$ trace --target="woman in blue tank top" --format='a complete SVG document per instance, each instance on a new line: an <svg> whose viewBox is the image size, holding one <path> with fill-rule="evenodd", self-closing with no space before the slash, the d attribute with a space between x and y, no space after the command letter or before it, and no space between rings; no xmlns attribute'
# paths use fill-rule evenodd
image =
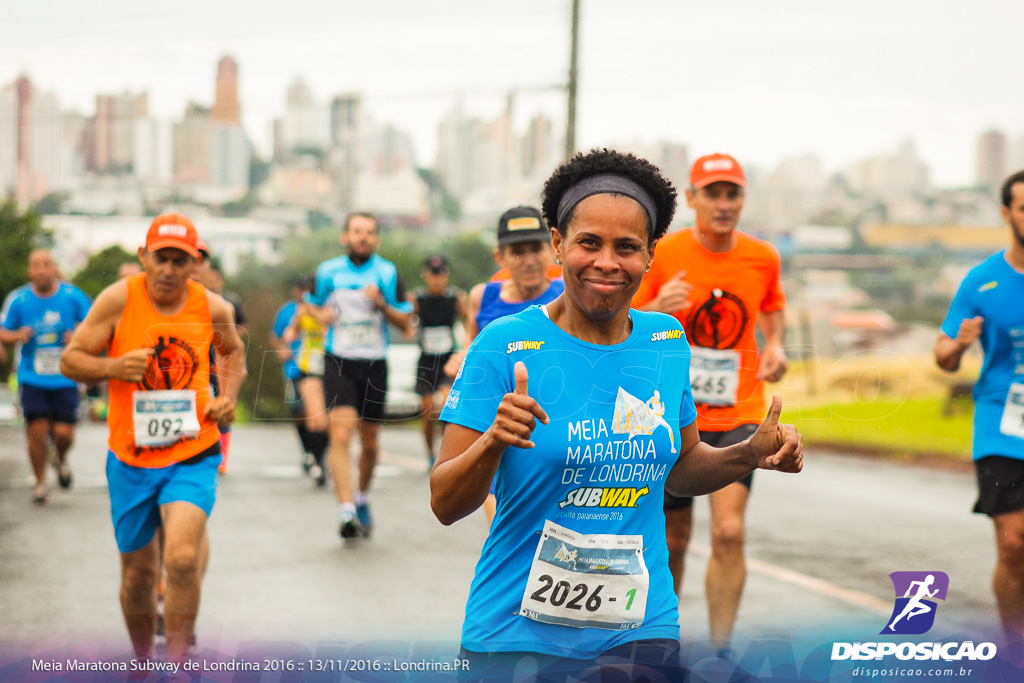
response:
<svg viewBox="0 0 1024 683"><path fill-rule="evenodd" d="M630 301L652 259L654 242L668 229L675 206L675 190L653 165L629 155L597 150L560 165L544 187L544 215L552 226L553 253L563 265L565 292L550 303L502 318L483 329L468 352L440 419L449 423L431 479L431 506L438 519L447 526L480 508L494 479L498 508L471 586L463 628L461 657L469 661L468 676L474 680L511 673L522 658L530 657L538 668L537 681L585 677L604 664L655 671L673 681L680 675L677 601L668 565L662 504L665 488L677 495L703 495L735 481L757 468L794 472L802 469L802 447L795 427L777 424L782 402L776 397L768 418L747 442L719 450L699 442L689 381L689 347L678 321L668 315L630 310Z"/></svg>

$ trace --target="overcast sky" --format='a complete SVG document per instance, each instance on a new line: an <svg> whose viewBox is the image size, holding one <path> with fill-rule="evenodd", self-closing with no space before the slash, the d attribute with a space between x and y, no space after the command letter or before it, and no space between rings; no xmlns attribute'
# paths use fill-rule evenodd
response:
<svg viewBox="0 0 1024 683"><path fill-rule="evenodd" d="M869 155L891 150L903 139L912 137L938 185L955 185L974 181L976 137L986 128L996 126L1018 141L1024 133L1024 94L1016 80L1020 45L1019 0L861 0L855 4L808 0L734 0L717 4L684 0L582 0L577 146L609 145L618 142L668 140L688 144L692 155L725 150L746 163L768 168L788 157L815 152L830 171ZM503 108L507 90L518 87L517 113L521 121L543 108L562 126L565 118L565 94L542 88L565 83L568 71L570 0L361 0L291 0L263 8L249 0L180 0L158 4L124 0L6 2L0 14L0 85L25 72L41 90L55 90L63 107L93 114L96 94L147 89L153 114L168 119L180 117L188 98L212 104L216 61L226 53L238 59L244 124L260 149L268 149L270 120L283 112L286 86L297 76L305 78L320 101L342 92L363 92L373 120L392 122L414 134L420 164L433 165L438 120L454 106L459 92L466 111L490 117Z"/></svg>

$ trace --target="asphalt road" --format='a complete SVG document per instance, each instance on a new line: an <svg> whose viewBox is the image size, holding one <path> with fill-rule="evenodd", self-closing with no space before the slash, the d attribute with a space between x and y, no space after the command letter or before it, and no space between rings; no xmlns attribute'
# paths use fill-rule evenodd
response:
<svg viewBox="0 0 1024 683"><path fill-rule="evenodd" d="M299 468L298 440L287 423L236 426L229 474L223 479L210 527L213 554L205 581L198 632L200 646L231 653L256 644L266 648L328 648L333 644L429 643L438 650L456 652L465 601L487 526L480 512L446 529L429 510L427 468L418 430L408 425L385 428L382 438L383 456L374 487L375 532L373 538L347 547L337 537L333 491L315 489ZM970 512L975 493L971 471L939 471L869 458L817 453L811 447L803 474L757 473L748 516L750 573L736 634L737 649L760 637L812 642L843 637L870 638L879 633L893 606L893 588L887 574L900 570L939 570L950 575L950 590L933 633L994 632L996 620L989 584L994 552L990 521ZM30 504L30 477L22 429L9 425L0 427L0 648L31 654L70 647L87 657L128 651L127 638L117 601L119 565L111 527L104 473L105 425L83 424L70 458L77 478L72 492L53 490L48 507ZM702 582L708 542L706 501L697 501L697 524L680 606L682 637L698 643L707 638Z"/></svg>

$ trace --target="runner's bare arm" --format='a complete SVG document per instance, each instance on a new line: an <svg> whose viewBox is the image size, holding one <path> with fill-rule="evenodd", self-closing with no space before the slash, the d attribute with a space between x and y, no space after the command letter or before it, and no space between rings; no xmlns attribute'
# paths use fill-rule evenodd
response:
<svg viewBox="0 0 1024 683"><path fill-rule="evenodd" d="M673 314L688 308L692 303L688 301L689 293L693 286L685 281L686 270L680 270L658 288L657 293L652 300L643 305L636 307L640 310Z"/></svg>
<svg viewBox="0 0 1024 683"><path fill-rule="evenodd" d="M409 317L409 321L407 326L404 331L404 337L408 340L415 340L420 323L418 299L413 291L406 294L406 300L412 308L412 312Z"/></svg>
<svg viewBox="0 0 1024 683"><path fill-rule="evenodd" d="M455 377L465 356L466 350L473 340L479 333L476 317L480 309L483 294L486 284L482 283L473 287L464 302L464 333L463 348L453 354L445 365L444 372L451 377Z"/></svg>
<svg viewBox="0 0 1024 683"><path fill-rule="evenodd" d="M950 338L943 333L939 334L934 347L934 352L936 363L941 369L951 372L958 371L963 354L970 345L980 337L984 320L980 315L975 317L964 319L959 326L958 333L955 338Z"/></svg>
<svg viewBox="0 0 1024 683"><path fill-rule="evenodd" d="M486 283L482 283L473 287L470 292L468 298L465 322L465 345L468 346L475 338L479 333L479 329L476 319L479 313L482 301L484 291L486 287Z"/></svg>
<svg viewBox="0 0 1024 683"><path fill-rule="evenodd" d="M305 301L298 304L297 316L304 312L311 315L323 324L329 326L333 324L336 318L335 312L330 308L326 306L317 306L311 303Z"/></svg>
<svg viewBox="0 0 1024 683"><path fill-rule="evenodd" d="M223 424L228 424L234 420L234 411L239 391L247 376L245 360L245 348L236 328L233 307L220 296L209 293L211 319L214 331L213 340L219 361L217 366L222 370L219 374L222 382L219 396L212 400L206 405L205 414L214 418Z"/></svg>
<svg viewBox="0 0 1024 683"><path fill-rule="evenodd" d="M704 495L718 490L742 478L755 469L765 469L793 473L801 471L803 462L802 438L793 425L778 423L782 407L781 399L775 394L768 415L751 438L738 444L724 448L714 448L700 441L695 421L681 429L680 457L666 479L666 490L677 497Z"/></svg>
<svg viewBox="0 0 1024 683"><path fill-rule="evenodd" d="M432 511L442 524L449 525L467 516L481 506L487 497L502 454L507 447L531 448L535 445L529 439L538 420L546 424L550 421L545 411L527 392L528 375L524 363L518 362L515 368L515 391L506 394L498 406L493 424L484 433L453 423L446 427L437 463L432 470L430 478Z"/></svg>
<svg viewBox="0 0 1024 683"><path fill-rule="evenodd" d="M70 379L81 382L92 383L112 378L127 381L138 381L144 372L151 349L137 349L116 358L107 357L101 354L108 348L127 302L127 282L119 281L110 286L99 295L82 323L76 328L71 340L61 356L61 373Z"/></svg>
<svg viewBox="0 0 1024 683"><path fill-rule="evenodd" d="M377 309L389 323L406 332L410 323L411 313L401 311L390 304L380 289L374 285L368 285L364 290L366 295Z"/></svg>
<svg viewBox="0 0 1024 683"><path fill-rule="evenodd" d="M761 354L759 367L757 375L758 379L774 382L779 381L785 374L788 368L788 362L783 345L785 329L784 309L760 314L757 324L765 338L765 344Z"/></svg>
<svg viewBox="0 0 1024 683"><path fill-rule="evenodd" d="M463 321L464 328L469 318L468 309L468 301L466 293L460 290L456 297L456 313L457 319Z"/></svg>
<svg viewBox="0 0 1024 683"><path fill-rule="evenodd" d="M290 341L278 336L271 330L270 339L270 345L278 355L279 359L284 363L294 356L289 346ZM295 319L293 316L293 319L288 325L283 334L287 336L292 328Z"/></svg>
<svg viewBox="0 0 1024 683"><path fill-rule="evenodd" d="M28 326L24 326L14 330L8 330L5 328L0 328L0 342L13 345L20 343L26 343L30 340L34 333L33 327Z"/></svg>

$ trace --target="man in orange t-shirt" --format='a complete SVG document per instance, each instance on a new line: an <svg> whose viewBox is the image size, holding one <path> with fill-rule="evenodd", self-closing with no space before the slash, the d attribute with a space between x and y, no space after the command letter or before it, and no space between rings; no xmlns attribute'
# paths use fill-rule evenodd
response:
<svg viewBox="0 0 1024 683"><path fill-rule="evenodd" d="M168 658L176 662L187 655L199 606L201 579L209 552L207 521L214 505L221 452L218 425L232 423L238 392L245 377L244 347L235 328L231 305L190 278L198 261L198 236L192 223L184 216L172 213L155 217L137 254L145 272L119 281L104 290L62 354L61 371L68 378L87 383L109 380L109 447L106 469L115 537L121 556L121 605L135 654L140 659L152 657L156 623L156 586L160 573L159 527L165 531L164 562L167 574L165 613ZM219 397L211 392L210 346L224 359L223 383Z"/></svg>
<svg viewBox="0 0 1024 683"><path fill-rule="evenodd" d="M691 386L698 413L697 422L702 441L721 448L749 439L768 410L761 381L778 381L788 368L783 348L785 297L780 284L780 258L773 245L735 230L744 204L745 175L733 157L715 153L695 160L686 194L688 206L696 212L696 226L670 234L657 242L654 260L633 300L634 308L671 314L681 321L691 347ZM705 580L712 642L722 656L727 655L746 574L744 551L744 515L753 477L749 476L710 495L712 520L712 551ZM666 493L665 500L669 561L678 592L683 574L684 558L692 527L692 498L677 498ZM754 328L759 327L766 340L759 353Z"/></svg>

